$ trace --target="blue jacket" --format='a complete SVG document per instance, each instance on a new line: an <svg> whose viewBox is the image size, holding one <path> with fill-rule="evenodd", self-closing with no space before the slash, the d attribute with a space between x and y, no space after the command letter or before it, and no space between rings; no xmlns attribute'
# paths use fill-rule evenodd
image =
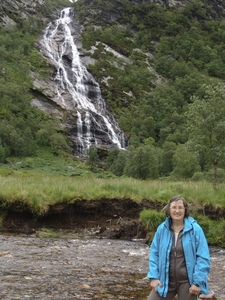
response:
<svg viewBox="0 0 225 300"><path fill-rule="evenodd" d="M191 217L184 217L184 225L182 237L182 242L188 277L190 285L195 284L199 285L200 289L200 293L207 294L209 293L207 281L210 269L210 257L208 244L202 229L198 224L196 220ZM170 228L170 217L167 217L165 221L159 225L156 232L150 247L149 270L147 277L151 279L158 279L162 282L162 287L158 286L158 292L161 297L166 297L168 292L169 276L169 261L172 244L172 234Z"/></svg>

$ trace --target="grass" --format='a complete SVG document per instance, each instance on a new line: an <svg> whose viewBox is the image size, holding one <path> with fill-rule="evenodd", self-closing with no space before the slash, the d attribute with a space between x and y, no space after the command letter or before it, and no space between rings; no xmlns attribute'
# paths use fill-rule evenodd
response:
<svg viewBox="0 0 225 300"><path fill-rule="evenodd" d="M156 181L142 181L129 178L98 178L92 174L85 174L81 176L66 176L59 174L42 173L35 171L25 171L15 171L7 175L0 175L0 197L1 201L6 203L21 202L29 206L33 210L39 212L40 214L44 213L48 210L48 206L60 202L65 202L72 203L77 200L84 199L89 200L106 198L107 199L119 198L121 199L128 198L138 202L144 199L156 200L160 202L167 202L172 196L180 194L190 202L198 203L202 205L207 204L211 204L217 207L225 207L225 202L224 198L225 190L225 184L221 184L216 191L209 182L175 182L155 180Z"/></svg>
<svg viewBox="0 0 225 300"><path fill-rule="evenodd" d="M41 238L59 238L61 236L60 233L57 232L52 230L52 229L47 228L43 228L37 232L36 233L37 236Z"/></svg>
<svg viewBox="0 0 225 300"><path fill-rule="evenodd" d="M220 184L216 190L213 188L212 184L206 181L195 182L189 181L176 182L165 179L152 181L148 180L145 181L122 177L118 178L112 174L101 169L91 169L83 162L73 157L60 157L54 155L46 149L41 149L36 157L32 157L20 159L16 158L7 159L9 163L0 165L0 200L3 207L11 206L15 203L19 203L30 208L30 210L39 215L45 214L48 210L49 206L60 202L71 203L81 199L90 200L119 198L120 199L130 199L134 201L139 202L144 199L149 199L164 203L168 201L172 196L180 194L189 202L195 203L200 205L211 204L216 207L225 207L225 184Z"/></svg>

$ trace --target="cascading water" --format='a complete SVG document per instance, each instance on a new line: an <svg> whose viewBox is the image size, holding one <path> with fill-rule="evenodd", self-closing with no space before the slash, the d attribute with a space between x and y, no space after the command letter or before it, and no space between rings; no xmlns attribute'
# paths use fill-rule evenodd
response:
<svg viewBox="0 0 225 300"><path fill-rule="evenodd" d="M82 62L80 58L80 54L76 45L76 37L78 41L79 35L75 29L74 10L68 7L62 10L58 19L48 25L41 40L42 47L42 51L48 58L55 67L54 77L53 79L56 84L56 96L54 101L63 108L72 112L74 119L73 124L70 128L71 136L75 146L75 153L78 155L85 155L87 149L92 145L103 148L108 149L115 147L122 149L125 147L125 138L122 131L111 114L106 108L106 104L102 96L100 88L98 84Z"/></svg>

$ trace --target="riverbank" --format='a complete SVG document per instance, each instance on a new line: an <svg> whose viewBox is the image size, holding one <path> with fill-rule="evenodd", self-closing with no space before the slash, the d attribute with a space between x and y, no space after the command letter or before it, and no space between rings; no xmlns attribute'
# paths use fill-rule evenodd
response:
<svg viewBox="0 0 225 300"><path fill-rule="evenodd" d="M132 178L116 177L112 174L101 169L94 169L89 167L75 158L64 158L52 155L41 155L37 157L21 159L11 159L8 164L0 165L0 223L2 232L12 232L30 234L39 231L43 228L49 228L53 230L64 229L85 228L92 227L100 237L131 239L138 237L144 238L149 241L149 232L156 230L156 222L152 222L152 217L148 215L149 210L153 211L156 221L160 219L157 215L172 196L180 194L188 201L191 211L191 215L196 218L203 227L210 245L215 245L225 248L225 184L221 182L215 190L211 183L206 181L170 181L167 177L159 180L139 180Z"/></svg>
<svg viewBox="0 0 225 300"><path fill-rule="evenodd" d="M129 199L102 199L100 200L78 200L71 204L63 202L55 204L50 206L47 213L41 216L37 216L31 212L28 208L24 207L22 203L14 203L2 212L2 226L1 231L5 233L16 233L31 234L40 232L44 227L55 231L62 230L87 229L91 228L95 236L104 238L129 240L136 239L144 239L148 243L150 238L149 231L140 219L140 212L146 209L154 210L160 212L166 203L150 200L143 200L138 203ZM198 204L194 205L192 202L191 209L196 214L202 217L204 209L204 216L214 219L225 218L225 209L214 207L211 204L202 206Z"/></svg>
<svg viewBox="0 0 225 300"><path fill-rule="evenodd" d="M22 208L17 205L9 208L4 213L4 217L2 223L2 232L30 234L38 232L43 228L48 228L56 231L61 230L68 230L91 229L98 237L115 238L129 240L136 238L140 238L145 239L147 235L147 230L144 225L140 223L139 216L140 212L145 208L160 209L161 205L152 201L144 201L137 203L128 199L118 200L120 199L103 199L101 200L87 200L77 201L72 204L64 203L60 203L50 206L47 214L38 217L34 215L27 209Z"/></svg>

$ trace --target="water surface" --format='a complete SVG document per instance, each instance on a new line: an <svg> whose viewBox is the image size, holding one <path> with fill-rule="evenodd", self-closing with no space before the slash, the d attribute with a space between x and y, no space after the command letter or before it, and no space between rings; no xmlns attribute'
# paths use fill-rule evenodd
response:
<svg viewBox="0 0 225 300"><path fill-rule="evenodd" d="M14 300L17 299L41 299L45 300L50 299L77 299L87 300L102 299L114 300L123 299L146 300L150 290L149 284L145 277L148 269L148 261L149 247L141 241L128 241L118 240L96 239L85 237L81 237L71 232L66 234L63 238L41 238L34 235L29 236L23 235L0 235L0 262L1 266L0 277L0 299ZM212 262L212 271L210 277L210 286L216 293L218 300L225 299L225 250L216 248L211 248Z"/></svg>

